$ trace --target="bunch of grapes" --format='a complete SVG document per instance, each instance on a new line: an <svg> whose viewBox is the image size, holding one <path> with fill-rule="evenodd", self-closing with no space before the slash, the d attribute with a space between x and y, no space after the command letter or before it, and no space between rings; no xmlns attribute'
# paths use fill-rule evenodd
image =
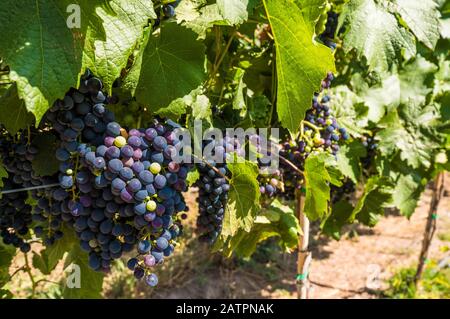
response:
<svg viewBox="0 0 450 319"><path fill-rule="evenodd" d="M62 237L61 227L62 221L59 208L55 207L56 201L51 205L51 198L55 195L66 192L53 187L57 182L57 176L38 176L34 173L32 162L39 151L38 147L32 144L33 140L39 133L35 128L30 128L28 132L20 131L14 136L12 136L4 130L2 130L0 142L0 153L4 166L10 177L11 181L10 185L14 185L13 189L17 191L17 195L13 194L7 195L6 200L12 197L19 196L24 201L27 197L26 189L30 187L50 185L49 188L36 189L31 191L32 196L38 204L32 209L25 205L25 211L31 215L26 220L32 220L41 225L34 227L35 236L43 237L46 244L50 245L57 239ZM19 220L24 220L23 215ZM52 213L54 216L50 217Z"/></svg>
<svg viewBox="0 0 450 319"><path fill-rule="evenodd" d="M15 184L19 185L19 188L24 188L42 185L41 177L37 176L33 171L32 161L38 153L38 148L30 143L31 135L23 131L18 132L15 136L10 135L6 130L2 129L0 135L0 156L2 160L4 168L6 169L8 173L12 175L12 179Z"/></svg>
<svg viewBox="0 0 450 319"><path fill-rule="evenodd" d="M365 147L367 151L367 155L363 158L361 158L361 162L364 169L367 170L372 166L373 162L374 159L377 153L378 144L377 143L374 137L372 136L366 135L368 136L364 136L361 138L363 146Z"/></svg>
<svg viewBox="0 0 450 319"><path fill-rule="evenodd" d="M132 129L128 131L115 122L107 123L102 143L96 146L81 143L78 147L78 164L73 174L75 188L78 192L76 200L69 201L68 209L74 218L74 227L81 241L81 247L89 253L89 265L95 270L108 271L112 260L120 258L124 252L130 252L137 246L137 255L128 262L129 268L133 270L136 278L144 278L151 287L159 281L151 269L173 253L177 237L181 235L181 227L178 214L187 210L182 194L187 188L186 179L189 168L188 164L176 160L183 157L183 146L174 131L175 125L156 122L147 129Z"/></svg>
<svg viewBox="0 0 450 319"><path fill-rule="evenodd" d="M58 187L59 188L45 188L33 190L31 192L31 197L36 201L36 205L32 208L32 218L35 223L33 230L35 235L43 239L44 244L48 246L53 244L57 240L63 237L63 232L62 230L63 222L71 223L73 219L70 213L63 209L64 205L68 206L69 199L69 195L65 190Z"/></svg>
<svg viewBox="0 0 450 319"><path fill-rule="evenodd" d="M56 158L61 162L60 167L59 181L61 188L70 190L74 185L74 178L73 173L75 169L77 153L82 142L95 146L102 144L106 129L107 124L114 121L114 114L106 108L106 104L116 102L114 97L109 97L102 91L103 85L102 81L94 76L88 69L81 79L79 89L71 89L62 100L57 100L45 115L44 120L41 126L48 126L52 128L59 137L60 142L60 146L56 151Z"/></svg>
<svg viewBox="0 0 450 319"><path fill-rule="evenodd" d="M343 185L341 186L330 185L330 193L331 203L335 204L336 203L342 200L344 200L348 201L351 199L351 195L356 191L355 184L352 180L347 178L348 179L344 180Z"/></svg>
<svg viewBox="0 0 450 319"><path fill-rule="evenodd" d="M230 188L229 179L231 175L226 163L227 157L235 153L238 156L242 156L243 149L240 146L239 140L226 135L224 139L213 139L204 141L203 149L212 149L211 154L204 154L204 160L196 165L201 176L195 185L199 187L199 195L198 199L199 207L199 215L197 219L197 229L200 234L199 240L210 244L215 242L222 229L222 225Z"/></svg>
<svg viewBox="0 0 450 319"><path fill-rule="evenodd" d="M175 9L179 4L182 0L176 0L174 1L155 1L158 3L154 3L155 11L158 17L154 23L154 27L157 27L160 23L162 19L167 19L171 18L175 16Z"/></svg>
<svg viewBox="0 0 450 319"><path fill-rule="evenodd" d="M332 114L332 110L329 106L330 97L322 92L315 94L312 103L312 108L306 112L305 120L302 123L300 132L298 137L281 144L280 157L285 158L302 171L304 170L304 164L307 157L314 152L328 152L336 156L339 149L339 141L348 139L349 135L344 128L340 128L336 120ZM293 168L284 161L280 161L280 168L282 172L285 190L288 196L294 194L294 190L300 187L302 182L301 177ZM322 90L329 88L333 77L332 73L328 73L327 77L322 83Z"/></svg>
<svg viewBox="0 0 450 319"><path fill-rule="evenodd" d="M320 34L319 38L325 45L334 50L336 48L336 44L333 40L335 39L335 35L337 30L338 20L338 15L336 12L330 11L327 14L327 18L324 31Z"/></svg>
<svg viewBox="0 0 450 319"><path fill-rule="evenodd" d="M26 203L27 197L28 197L26 192L5 193L0 199L0 234L5 244L20 248L21 251L25 253L30 251L30 245L25 239L29 232L29 228L32 221L31 212L31 206ZM14 182L10 177L4 181L3 191L18 189L20 186Z"/></svg>

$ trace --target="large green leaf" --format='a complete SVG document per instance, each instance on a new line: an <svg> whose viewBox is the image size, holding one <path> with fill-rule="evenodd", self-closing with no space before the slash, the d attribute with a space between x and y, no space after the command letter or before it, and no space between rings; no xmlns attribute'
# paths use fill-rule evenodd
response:
<svg viewBox="0 0 450 319"><path fill-rule="evenodd" d="M59 169L59 162L56 158L55 153L58 146L58 142L56 138L51 132L45 132L40 134L34 138L32 143L39 149L38 153L35 157L32 162L33 169L36 175L41 176L49 176L55 174Z"/></svg>
<svg viewBox="0 0 450 319"><path fill-rule="evenodd" d="M161 108L166 107L175 99L184 96L200 85L205 78L204 61L204 52L205 48L201 42L196 41L196 34L190 30L175 23L167 23L162 26L159 34L150 36L142 54L142 58L135 63L125 80L125 85L129 88L135 88L135 94L138 101L148 107L150 111L156 111Z"/></svg>
<svg viewBox="0 0 450 319"><path fill-rule="evenodd" d="M0 123L4 125L8 132L13 135L17 133L21 129L25 128L29 125L33 125L34 116L26 109L24 101L20 99L18 93L16 84L12 84L7 90L0 98Z"/></svg>
<svg viewBox="0 0 450 319"><path fill-rule="evenodd" d="M239 229L249 232L252 226L259 207L259 199L260 195L259 186L257 180L258 172L257 165L248 161L242 162L235 162L237 161L228 163L228 167L231 173L229 199L226 206L221 236L226 237L235 235Z"/></svg>
<svg viewBox="0 0 450 319"><path fill-rule="evenodd" d="M415 177L413 172L411 175L399 175L394 189L393 198L393 203L400 211L404 216L410 217L414 212L421 195L425 188L425 185L422 184L420 178L418 181Z"/></svg>
<svg viewBox="0 0 450 319"><path fill-rule="evenodd" d="M192 30L197 34L199 39L204 39L208 30L212 28L215 25L228 25L230 24L222 14L218 4L216 3L205 5L206 1L204 0L183 0L177 8L177 14L176 16L177 22ZM224 1L224 5L228 2Z"/></svg>
<svg viewBox="0 0 450 319"><path fill-rule="evenodd" d="M366 156L367 153L366 148L358 141L356 140L348 144L342 145L337 155L337 161L338 167L344 176L349 177L355 184L358 181L361 173L360 158Z"/></svg>
<svg viewBox="0 0 450 319"><path fill-rule="evenodd" d="M398 112L394 110L386 116L380 126L384 128L375 136L379 141L379 148L382 153L386 155L393 155L400 150L400 158L406 161L412 168L418 168L422 166L427 168L430 167L433 156L438 150L440 146L440 141L438 136L432 126L432 120L436 118L435 110L432 106L426 107L419 106L412 102L406 105L402 105Z"/></svg>
<svg viewBox="0 0 450 319"><path fill-rule="evenodd" d="M296 247L298 242L298 238L301 232L298 220L293 209L280 203L278 200L274 200L268 208L262 211L261 215L258 215L255 220L253 226L249 232L241 229L233 236L228 238L225 242L220 242L216 245L216 249L219 248L225 256L230 256L234 253L239 256L244 257L248 257L252 255L257 248L258 243L272 237L278 237L278 245L285 251L290 251Z"/></svg>
<svg viewBox="0 0 450 319"><path fill-rule="evenodd" d="M330 188L329 183L331 179L326 167L326 164L321 154L317 155L311 155L306 158L304 174L306 194L305 196L304 213L310 220L314 220L328 216L329 212Z"/></svg>
<svg viewBox="0 0 450 319"><path fill-rule="evenodd" d="M415 55L416 51L415 38L408 30L399 25L395 16L379 3L372 0L350 0L344 7L343 11L340 17L340 27L344 26L346 31L343 38L344 42L344 48L347 52L355 48L360 58L365 56L370 70L376 69L380 71L388 70L391 65L398 64L402 56L410 57Z"/></svg>
<svg viewBox="0 0 450 319"><path fill-rule="evenodd" d="M364 192L360 198L353 211L349 219L350 223L356 219L366 225L373 226L377 223L379 219L384 213L384 208L391 206L392 202L393 183L389 178L374 176L369 178L365 184Z"/></svg>
<svg viewBox="0 0 450 319"><path fill-rule="evenodd" d="M325 219L321 226L323 232L328 235L331 236L337 240L340 239L342 227L349 223L349 219L351 218L354 207L347 201L342 200L332 205L332 212L329 217Z"/></svg>
<svg viewBox="0 0 450 319"><path fill-rule="evenodd" d="M220 13L225 20L232 25L244 23L247 20L248 16L247 10L248 0L217 0L217 5Z"/></svg>
<svg viewBox="0 0 450 319"><path fill-rule="evenodd" d="M15 256L16 250L14 247L7 245L4 244L0 238L0 288L4 286L9 280L9 268L11 264L13 257Z"/></svg>
<svg viewBox="0 0 450 319"><path fill-rule="evenodd" d="M294 1L286 0L264 0L266 13L271 25L276 47L276 63L278 84L277 89L277 111L281 124L293 133L298 132L300 121L304 119L306 110L310 108L313 94L319 90L321 83L328 71L335 71L334 60L330 49L318 43L313 41L314 31L310 28L315 22L306 19L303 15L301 10ZM305 1L305 7L309 1Z"/></svg>
<svg viewBox="0 0 450 319"><path fill-rule="evenodd" d="M353 92L345 85L342 85L332 88L332 95L331 106L334 111L334 115L340 127L344 127L353 137L361 137L365 132L364 126L366 126L369 109L364 103L363 99Z"/></svg>
<svg viewBox="0 0 450 319"><path fill-rule="evenodd" d="M71 252L78 244L79 240L72 229L68 228L63 228L64 236L53 244L48 246L40 252L40 254L33 258L33 265L39 269L45 274L51 272L61 260L65 257L66 253Z"/></svg>
<svg viewBox="0 0 450 319"><path fill-rule="evenodd" d="M153 4L151 1L139 0L124 1L116 0L108 1L108 6L100 7L96 8L95 12L99 19L90 20L91 26L87 31L85 47L83 54L83 68L90 68L97 76L101 77L105 87L110 90L114 81L120 76L121 72L126 66L129 59L138 43L142 40L144 29L150 18L155 19L157 16L153 8Z"/></svg>
<svg viewBox="0 0 450 319"><path fill-rule="evenodd" d="M3 178L7 178L8 177L8 173L5 168L4 168L2 163L0 161L0 191L4 186ZM1 194L0 197L1 199Z"/></svg>
<svg viewBox="0 0 450 319"><path fill-rule="evenodd" d="M404 0L394 0L396 10L407 24L408 26L419 40L432 50L434 48L439 38L440 32L439 18L440 16L437 3L433 0L422 0L418 1Z"/></svg>
<svg viewBox="0 0 450 319"><path fill-rule="evenodd" d="M64 267L67 277L61 281L63 287L63 294L64 298L100 298L104 274L100 272L93 271L88 265L88 254L82 250L79 244L79 240L72 229L65 227L63 237L52 245L47 247L39 254L33 255L33 266L37 267L44 274L49 274L64 257ZM79 267L80 288L68 286L67 281L72 281L68 277L77 273L73 270L78 268L72 268L72 272L68 271L68 267L73 264Z"/></svg>
<svg viewBox="0 0 450 319"><path fill-rule="evenodd" d="M438 69L438 67L421 56L417 55L414 60L404 66L404 68L399 72L400 86L400 102L408 104L411 100L416 104L425 104L427 95L434 89L430 87L432 83L430 79Z"/></svg>
<svg viewBox="0 0 450 319"><path fill-rule="evenodd" d="M85 67L93 68L97 75L105 80L105 85L108 90L114 79L119 76L138 40L142 38L143 26L148 23L148 19L155 16L151 2L140 0L123 1L113 0L106 2L102 0L64 0L56 1L4 0L0 13L0 55L11 69L10 78L16 82L19 97L24 100L27 109L35 115L38 122L49 107L56 99L62 98L68 89L77 85L79 76ZM67 13L68 5L80 5L80 28L69 28L67 22L72 21L71 12Z"/></svg>
<svg viewBox="0 0 450 319"><path fill-rule="evenodd" d="M88 254L80 248L80 247L77 243L74 248L69 253L65 262L65 268L73 264L79 266L80 282L80 287L70 287L66 284L63 290L63 297L67 299L77 299L84 298L88 299L101 298L102 287L103 285L104 273L95 271L90 268L88 264ZM72 275L69 271L67 275ZM75 274L74 270L73 274Z"/></svg>

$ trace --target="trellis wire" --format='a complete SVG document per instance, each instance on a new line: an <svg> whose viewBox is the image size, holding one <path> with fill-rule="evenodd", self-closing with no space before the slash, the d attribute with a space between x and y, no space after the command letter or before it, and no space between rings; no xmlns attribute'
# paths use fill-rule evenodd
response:
<svg viewBox="0 0 450 319"><path fill-rule="evenodd" d="M33 190L39 189L48 188L59 186L59 183L53 183L55 184L50 184L37 186L24 188L1 191L0 192L1 195L6 194L14 193L19 192Z"/></svg>

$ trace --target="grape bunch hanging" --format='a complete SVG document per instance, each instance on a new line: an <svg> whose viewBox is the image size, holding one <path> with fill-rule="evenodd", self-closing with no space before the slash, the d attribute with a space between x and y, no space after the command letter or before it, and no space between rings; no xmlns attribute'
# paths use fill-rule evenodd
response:
<svg viewBox="0 0 450 319"><path fill-rule="evenodd" d="M113 113L107 109L107 104L116 100L102 92L102 82L88 71L82 76L79 89L71 89L63 99L56 101L45 115L39 129L30 128L30 132L19 132L15 137L1 129L0 149L3 163L10 176L6 182L5 189L25 189L36 186L44 187L30 190L31 198L37 202L32 209L26 202L28 197L26 192L16 192L4 195L0 203L4 208L0 216L0 232L5 242L20 248L24 253L31 249L25 238L30 238L32 224L34 235L41 237L46 245L50 245L63 236L63 223L74 229L80 241L81 248L89 253L89 266L96 271L109 271L113 260L119 258L125 253L135 252L134 257L129 260L128 265L138 279L144 278L148 285L155 286L159 280L152 269L173 253L177 238L183 233L179 214L188 210L182 194L187 189L186 178L191 164L174 161L174 156L180 153L182 145L173 130L179 126L170 121L166 123L156 121L146 129L125 129L115 122ZM58 173L52 176L35 176L32 161L39 150L32 142L34 137L44 131L53 133L59 142L55 155L60 163Z"/></svg>

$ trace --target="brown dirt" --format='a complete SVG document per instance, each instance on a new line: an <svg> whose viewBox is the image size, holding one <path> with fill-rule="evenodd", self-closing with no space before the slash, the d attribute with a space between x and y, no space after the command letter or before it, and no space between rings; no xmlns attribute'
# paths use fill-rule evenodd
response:
<svg viewBox="0 0 450 319"><path fill-rule="evenodd" d="M387 215L373 228L358 226L349 227L355 235L344 238L339 241L330 240L321 236L314 236L311 246L313 251L313 260L310 271L311 289L309 298L377 298L377 293L386 288L385 280L389 278L400 268L415 265L417 261L429 207L431 191L427 190L423 195L413 216L409 219L393 213ZM268 280L261 269L251 270L233 266L233 262L227 262L220 259L218 264L203 270L200 282L197 274L191 274L190 280L180 285L163 288L152 297L164 298L295 298L294 274L295 268L295 255L282 255L282 262L276 265L259 265L263 268L271 268L276 272L274 281ZM450 245L448 239L450 235L450 197L443 197L438 209L437 231L431 246L429 257L435 259L441 259ZM446 189L450 191L450 174L446 175Z"/></svg>
<svg viewBox="0 0 450 319"><path fill-rule="evenodd" d="M402 216L390 213L373 228L358 226L348 226L349 234L337 242L319 235L313 236L311 242L313 260L310 271L311 287L310 298L378 298L377 292L385 288L385 279L390 278L398 268L416 265L431 197L428 189L423 196L415 213L409 220ZM141 283L136 284L129 271L117 269L105 279L104 298L295 298L295 254L279 254L277 260L258 260L245 264L235 259L227 260L216 254L211 254L206 247L199 244L190 232L193 227L189 227L184 237L190 239L182 242L177 252L163 267L159 273L160 283L158 289L152 290ZM439 218L437 222L438 228L432 244L429 257L438 260L448 253L450 245L450 197L446 196L441 202L438 211ZM30 292L30 282L26 274L20 274L10 286L16 297L27 297ZM61 265L46 279L57 281L62 272ZM10 270L13 271L23 264L23 255L19 255ZM195 190L188 197L189 206L195 211ZM450 194L450 174L446 175L446 190ZM55 285L51 283L40 286L43 292ZM193 218L186 222L193 226ZM40 293L37 297L47 297Z"/></svg>

